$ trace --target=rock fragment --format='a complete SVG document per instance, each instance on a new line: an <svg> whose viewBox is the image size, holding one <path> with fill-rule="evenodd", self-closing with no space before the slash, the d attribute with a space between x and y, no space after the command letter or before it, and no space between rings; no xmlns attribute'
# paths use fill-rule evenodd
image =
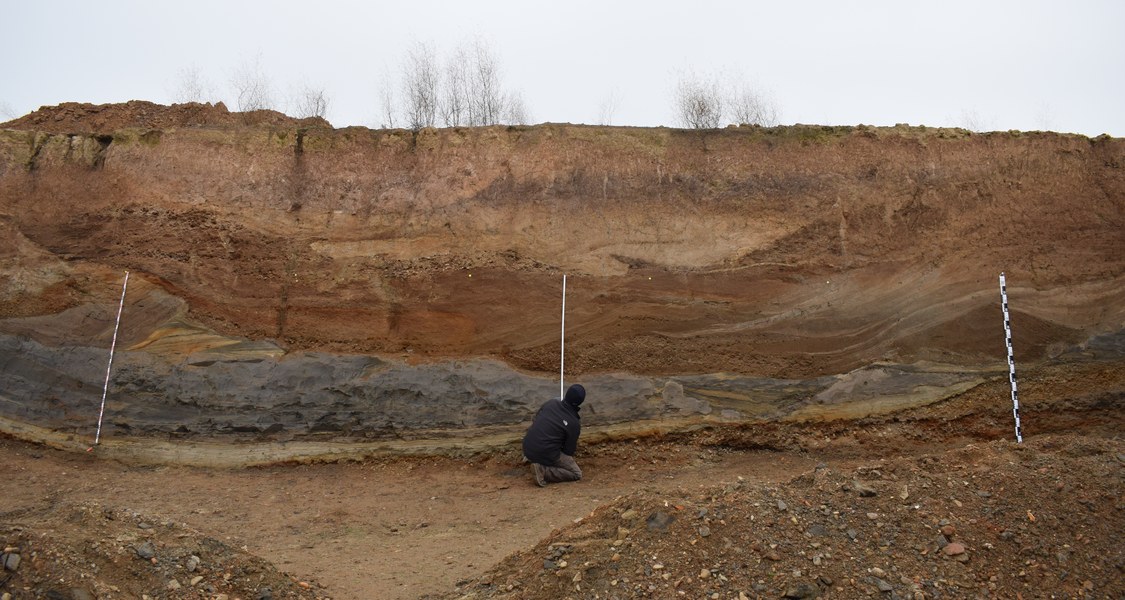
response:
<svg viewBox="0 0 1125 600"><path fill-rule="evenodd" d="M154 558L156 553L155 548L152 542L146 541L135 548L135 552L138 557L145 560L150 560Z"/></svg>
<svg viewBox="0 0 1125 600"><path fill-rule="evenodd" d="M798 582L787 587L782 598L793 599L806 599L819 597L819 588L814 584L807 582Z"/></svg>
<svg viewBox="0 0 1125 600"><path fill-rule="evenodd" d="M19 567L21 560L20 554L12 552L0 555L0 560L3 564L3 569L8 571L15 572Z"/></svg>
<svg viewBox="0 0 1125 600"><path fill-rule="evenodd" d="M675 516L671 514L660 511L656 511L646 519L646 525L650 531L662 532L667 531L667 527L675 520Z"/></svg>

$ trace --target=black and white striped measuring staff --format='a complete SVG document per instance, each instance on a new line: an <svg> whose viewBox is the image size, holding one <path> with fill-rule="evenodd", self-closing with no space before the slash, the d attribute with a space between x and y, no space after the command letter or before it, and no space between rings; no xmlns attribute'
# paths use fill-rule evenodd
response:
<svg viewBox="0 0 1125 600"><path fill-rule="evenodd" d="M125 270L125 276L112 338L108 362L106 371L106 375L98 418L96 434L94 444L96 447L100 442L100 437L108 388L117 338L129 277L129 272ZM92 445L87 451L93 451Z"/></svg>
<svg viewBox="0 0 1125 600"><path fill-rule="evenodd" d="M1009 375L1011 387L1011 394L1013 405L1013 413L1015 421L1015 430L1017 443L1022 443L1022 435L1021 431L1017 388L1010 321L1009 311L1006 290L1006 285L1005 274L1002 272L999 277L1000 286L1002 298L1002 303L1009 370Z"/></svg>

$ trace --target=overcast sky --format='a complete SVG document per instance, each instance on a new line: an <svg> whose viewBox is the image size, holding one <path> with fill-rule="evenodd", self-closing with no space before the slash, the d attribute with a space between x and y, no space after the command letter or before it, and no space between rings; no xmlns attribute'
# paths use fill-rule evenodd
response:
<svg viewBox="0 0 1125 600"><path fill-rule="evenodd" d="M287 98L306 85L325 90L331 101L327 116L334 126L381 125L381 89L395 86L406 49L419 42L432 45L440 58L475 38L486 43L499 61L504 86L523 95L530 122L676 126L672 92L683 73L754 85L772 96L782 123L968 126L983 130L1042 130L1125 136L1125 1L819 1L723 2L688 0L534 2L530 1L246 1L0 0L0 21L7 25L0 41L0 114L8 118L67 101L103 103L140 99L171 104L187 70L194 69L212 85L214 98L236 107L230 84L233 74L258 62L272 86L276 106L285 110Z"/></svg>

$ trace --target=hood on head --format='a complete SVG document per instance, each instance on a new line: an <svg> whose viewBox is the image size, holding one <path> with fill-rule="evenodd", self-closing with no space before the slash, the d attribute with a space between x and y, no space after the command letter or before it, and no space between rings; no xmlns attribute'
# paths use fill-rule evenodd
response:
<svg viewBox="0 0 1125 600"><path fill-rule="evenodd" d="M586 393L584 387L579 384L574 384L569 387L566 392L563 401L575 407L580 406L584 401Z"/></svg>

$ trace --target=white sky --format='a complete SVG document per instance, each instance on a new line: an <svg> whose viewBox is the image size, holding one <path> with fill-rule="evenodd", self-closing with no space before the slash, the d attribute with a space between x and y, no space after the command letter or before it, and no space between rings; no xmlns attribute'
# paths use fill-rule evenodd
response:
<svg viewBox="0 0 1125 600"><path fill-rule="evenodd" d="M1125 137L1125 2L1080 0L1062 1L730 1L688 0L535 2L531 1L374 1L102 0L0 0L0 120L66 101L101 103L140 99L171 104L185 69L195 68L212 84L215 98L235 107L230 81L234 72L259 60L282 110L286 97L305 85L324 89L331 100L328 117L335 127L381 123L380 94L388 73L398 73L406 49L414 42L429 43L443 56L459 44L479 38L489 45L501 64L504 87L522 93L531 122L600 123L609 98L617 98L610 122L617 125L676 125L671 96L680 74L690 70L731 82L753 82L773 96L783 123L967 126L988 130L1039 129Z"/></svg>

